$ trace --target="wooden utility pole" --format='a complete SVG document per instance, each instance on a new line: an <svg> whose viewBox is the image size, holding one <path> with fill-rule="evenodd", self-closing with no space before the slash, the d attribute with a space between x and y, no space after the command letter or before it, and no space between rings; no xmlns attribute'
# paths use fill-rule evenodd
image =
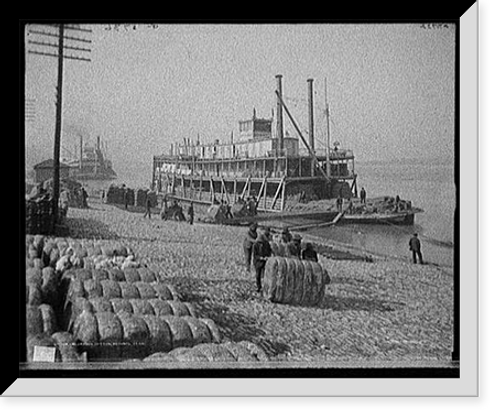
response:
<svg viewBox="0 0 500 419"><path fill-rule="evenodd" d="M58 65L57 88L56 113L55 136L54 143L53 166L53 199L52 206L54 226L57 222L58 218L58 207L60 183L60 149L62 125L62 98L63 76L63 70L64 34L64 25L60 24L59 27L58 54Z"/></svg>
<svg viewBox="0 0 500 419"><path fill-rule="evenodd" d="M58 38L58 43L56 44L41 40L29 39L27 43L39 47L57 48L57 54L45 50L35 49L30 49L27 53L44 56L57 57L58 61L56 100L56 110L55 133L53 155L53 192L52 196L53 228L58 221L58 210L60 183L60 157L62 122L62 100L64 59L87 61L92 61L86 57L69 55L65 55L65 50L72 50L82 52L91 52L90 48L84 48L73 45L65 45L64 40L68 40L72 42L78 42L91 43L91 40L72 36L65 36L65 30L91 33L91 30L72 25L56 24L39 25L45 27L58 27L58 33L37 29L30 29L28 34L52 38Z"/></svg>

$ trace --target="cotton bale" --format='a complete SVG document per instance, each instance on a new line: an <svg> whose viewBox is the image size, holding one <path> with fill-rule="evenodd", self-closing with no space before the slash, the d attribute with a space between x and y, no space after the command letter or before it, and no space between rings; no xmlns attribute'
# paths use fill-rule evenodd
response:
<svg viewBox="0 0 500 419"><path fill-rule="evenodd" d="M195 318L191 317L184 317L183 320L185 320L190 327L193 338L193 344L196 345L203 343L208 343L212 342L212 337L208 326L204 323Z"/></svg>
<svg viewBox="0 0 500 419"><path fill-rule="evenodd" d="M148 328L149 336L149 351L154 353L157 352L167 352L171 350L173 346L172 342L172 338L171 331L168 325L165 321L154 315L145 315L141 317L146 323Z"/></svg>
<svg viewBox="0 0 500 419"><path fill-rule="evenodd" d="M116 281L118 282L125 281L125 276L122 270L118 268L114 267L107 269L108 273L108 276L110 280Z"/></svg>
<svg viewBox="0 0 500 419"><path fill-rule="evenodd" d="M114 298L109 300L113 308L113 312L118 313L122 311L131 314L133 314L134 310L133 306L131 305L130 300L121 298Z"/></svg>
<svg viewBox="0 0 500 419"><path fill-rule="evenodd" d="M43 332L51 335L58 331L59 327L58 327L56 315L54 310L51 305L47 304L42 304L37 308L40 312L42 318L43 326Z"/></svg>
<svg viewBox="0 0 500 419"><path fill-rule="evenodd" d="M116 314L109 311L103 311L101 312L96 312L95 317L97 321L99 338L99 342L93 347L92 356L97 360L101 359L110 360L118 360L122 355L122 353L125 348L124 343L125 333L122 324L121 318Z"/></svg>
<svg viewBox="0 0 500 419"><path fill-rule="evenodd" d="M215 343L218 343L222 341L222 338L218 327L215 322L211 319L205 318L199 318L198 320L206 324L211 334L211 341Z"/></svg>
<svg viewBox="0 0 500 419"><path fill-rule="evenodd" d="M135 282L134 284L137 288L141 299L152 299L157 298L157 293L150 283L146 282Z"/></svg>
<svg viewBox="0 0 500 419"><path fill-rule="evenodd" d="M174 299L170 288L167 284L163 283L152 283L151 286L155 291L155 295L156 294L154 298L157 298L165 300L172 300Z"/></svg>
<svg viewBox="0 0 500 419"><path fill-rule="evenodd" d="M142 358L146 356L147 352L147 347L149 336L149 331L146 323L140 316L123 312L123 311L116 314L120 319L123 330L123 340L124 346L122 346L122 356L129 358Z"/></svg>
<svg viewBox="0 0 500 419"><path fill-rule="evenodd" d="M99 280L91 279L89 280L83 281L84 291L85 289L85 295L89 298L102 297L103 293L102 286Z"/></svg>
<svg viewBox="0 0 500 419"><path fill-rule="evenodd" d="M207 343L209 344L201 344L196 347L196 351L202 353L210 362L219 363L233 363L237 361L237 360L228 349L221 345L217 344L213 344Z"/></svg>
<svg viewBox="0 0 500 419"><path fill-rule="evenodd" d="M124 267L123 270L125 277L126 282L131 283L137 282L141 280L140 276L138 272L137 268L131 267Z"/></svg>
<svg viewBox="0 0 500 419"><path fill-rule="evenodd" d="M129 301L133 308L133 310L134 314L141 315L155 315L155 313L154 309L147 300L139 299L130 299Z"/></svg>
<svg viewBox="0 0 500 419"><path fill-rule="evenodd" d="M168 301L157 299L150 299L149 302L154 311L155 316L173 315L173 310L171 306Z"/></svg>
<svg viewBox="0 0 500 419"><path fill-rule="evenodd" d="M188 347L193 346L193 338L192 334L191 329L186 321L182 318L174 316L159 316L162 320L166 321L170 329L172 337L172 344L173 348L188 346Z"/></svg>
<svg viewBox="0 0 500 419"><path fill-rule="evenodd" d="M139 299L140 295L138 290L134 283L124 282L118 282L119 286L120 286L122 298L127 299Z"/></svg>
<svg viewBox="0 0 500 419"><path fill-rule="evenodd" d="M57 349L57 353L56 357L57 361L65 363L78 363L83 362L83 357L80 351L81 348L79 343L70 332L57 332L53 334L52 333L51 337L54 341L56 345Z"/></svg>
<svg viewBox="0 0 500 419"><path fill-rule="evenodd" d="M117 281L109 280L105 280L100 282L102 289L102 297L106 299L121 298L122 298L121 288L120 287Z"/></svg>
<svg viewBox="0 0 500 419"><path fill-rule="evenodd" d="M26 331L27 335L35 335L43 333L44 328L44 324L42 314L37 306L26 305Z"/></svg>
<svg viewBox="0 0 500 419"><path fill-rule="evenodd" d="M196 363L206 364L210 362L210 359L195 347L191 348L179 347L170 352L170 355L174 358L176 362L187 363L191 364Z"/></svg>
<svg viewBox="0 0 500 419"><path fill-rule="evenodd" d="M41 286L35 283L30 283L26 284L26 304L32 306L39 306L43 301L43 296L41 288Z"/></svg>
<svg viewBox="0 0 500 419"><path fill-rule="evenodd" d="M185 316L190 316L191 313L185 303L178 301L171 300L167 302L172 308L173 314L180 317Z"/></svg>
<svg viewBox="0 0 500 419"><path fill-rule="evenodd" d="M138 275L139 273L140 281L149 283L158 281L155 272L150 269L146 267L138 267L137 270Z"/></svg>
<svg viewBox="0 0 500 419"><path fill-rule="evenodd" d="M96 268L92 270L92 278L97 281L109 280L108 270L106 269L102 269Z"/></svg>

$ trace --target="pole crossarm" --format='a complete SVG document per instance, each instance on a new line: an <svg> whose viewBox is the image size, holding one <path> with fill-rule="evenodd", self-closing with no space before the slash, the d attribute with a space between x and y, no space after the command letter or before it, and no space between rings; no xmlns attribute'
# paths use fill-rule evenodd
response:
<svg viewBox="0 0 500 419"><path fill-rule="evenodd" d="M54 33L50 32L43 31L37 30L31 30L30 28L29 32L30 34L34 34L58 38L58 35ZM87 43L92 43L92 41L88 39L75 37L69 36L63 36L63 39Z"/></svg>
<svg viewBox="0 0 500 419"><path fill-rule="evenodd" d="M44 46L56 48L58 48L58 44L51 43L47 42L31 40L28 40L29 45L30 44ZM87 52L91 52L92 50L88 48L76 47L74 46L64 45L63 49L68 49L78 51Z"/></svg>
<svg viewBox="0 0 500 419"><path fill-rule="evenodd" d="M28 53L38 55L54 57L58 58L58 54L52 53L44 52L33 50L28 50ZM84 61L91 62L91 58L82 57L70 55L63 55L63 58L66 59Z"/></svg>

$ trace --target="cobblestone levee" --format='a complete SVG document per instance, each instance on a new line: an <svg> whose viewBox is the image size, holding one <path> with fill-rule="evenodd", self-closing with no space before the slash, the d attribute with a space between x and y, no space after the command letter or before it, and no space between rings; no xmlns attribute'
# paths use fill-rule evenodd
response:
<svg viewBox="0 0 500 419"><path fill-rule="evenodd" d="M320 263L329 271L332 281L327 287L324 300L318 307L311 308L290 306L270 303L255 293L253 275L244 269L242 243L246 228L171 221L161 221L156 214L151 219L143 218L142 214L129 212L113 206L92 202L90 209L69 209L68 222L73 237L108 239L120 242L134 249L137 258L172 281L184 300L191 302L201 316L213 319L221 329L224 340L248 340L260 345L274 361L327 365L343 362L380 363L446 363L451 359L453 312L453 277L437 266L412 264L404 261L385 258L375 258L374 262L336 260L320 257Z"/></svg>

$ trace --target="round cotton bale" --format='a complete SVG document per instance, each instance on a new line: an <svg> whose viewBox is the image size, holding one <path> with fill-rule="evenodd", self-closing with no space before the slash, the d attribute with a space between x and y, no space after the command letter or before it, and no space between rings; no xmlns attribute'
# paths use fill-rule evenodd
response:
<svg viewBox="0 0 500 419"><path fill-rule="evenodd" d="M292 286L293 288L293 294L291 304L296 305L300 305L302 302L304 290L303 282L304 280L304 264L299 261L294 259L295 260L296 276Z"/></svg>
<svg viewBox="0 0 500 419"><path fill-rule="evenodd" d="M140 267L136 269L138 273L140 278L140 281L149 283L154 282L158 281L157 280L155 272L148 268L144 267Z"/></svg>
<svg viewBox="0 0 500 419"><path fill-rule="evenodd" d="M42 293L44 301L45 302L53 306L57 306L59 302L59 276L52 267L46 267L42 269Z"/></svg>
<svg viewBox="0 0 500 419"><path fill-rule="evenodd" d="M94 313L103 312L114 312L113 306L109 300L105 299L102 297L98 297L96 298L89 298L88 300L92 307Z"/></svg>
<svg viewBox="0 0 500 419"><path fill-rule="evenodd" d="M284 263L286 266L286 272L283 283L283 297L280 302L287 304L291 304L292 300L293 300L294 288L296 280L296 272L297 270L296 265L301 262L296 259L288 258L283 258ZM297 282L300 281L300 278L297 278Z"/></svg>
<svg viewBox="0 0 500 419"><path fill-rule="evenodd" d="M152 299L157 298L157 293L150 283L146 282L135 282L134 284L136 287L139 293L141 299Z"/></svg>
<svg viewBox="0 0 500 419"><path fill-rule="evenodd" d="M36 248L32 245L29 245L26 253L28 257L28 258L33 259L38 257L38 252Z"/></svg>
<svg viewBox="0 0 500 419"><path fill-rule="evenodd" d="M170 355L175 358L176 361L179 362L192 364L193 363L201 363L206 364L210 361L209 358L196 348L197 347L189 348L179 347L170 352Z"/></svg>
<svg viewBox="0 0 500 419"><path fill-rule="evenodd" d="M35 235L33 239L33 245L36 250L37 254L37 257L41 257L45 243L45 236L41 235Z"/></svg>
<svg viewBox="0 0 500 419"><path fill-rule="evenodd" d="M92 278L97 281L109 280L108 272L106 269L93 269L92 272Z"/></svg>
<svg viewBox="0 0 500 419"><path fill-rule="evenodd" d="M158 317L153 315L146 315L142 316L148 327L149 337L149 352L169 352L172 348L172 338L170 329L167 323Z"/></svg>
<svg viewBox="0 0 500 419"><path fill-rule="evenodd" d="M121 289L122 298L127 299L139 299L140 295L138 290L134 283L124 282L118 282L119 285Z"/></svg>
<svg viewBox="0 0 500 419"><path fill-rule="evenodd" d="M201 344L196 347L196 351L202 353L210 362L223 363L229 363L227 362L233 363L237 361L237 360L228 349L221 345L217 344Z"/></svg>
<svg viewBox="0 0 500 419"><path fill-rule="evenodd" d="M86 297L86 293L85 289L84 284L84 282L86 282L76 278L72 278L74 279L71 279L67 288L66 297L66 301L76 299L74 298L82 297Z"/></svg>
<svg viewBox="0 0 500 419"><path fill-rule="evenodd" d="M25 260L25 264L26 272L29 268L33 268L34 267L33 260L34 259L28 258L26 255Z"/></svg>
<svg viewBox="0 0 500 419"><path fill-rule="evenodd" d="M88 247L88 254L91 256L98 256L102 255L102 249L100 245L96 244Z"/></svg>
<svg viewBox="0 0 500 419"><path fill-rule="evenodd" d="M155 315L155 312L153 308L149 303L147 300L139 299L130 299L129 301L133 308L133 310L134 314L139 315Z"/></svg>
<svg viewBox="0 0 500 419"><path fill-rule="evenodd" d="M184 317L183 319L187 322L190 327L193 338L193 344L196 345L204 343L212 343L212 337L207 325L199 320L192 317Z"/></svg>
<svg viewBox="0 0 500 419"><path fill-rule="evenodd" d="M120 256L127 257L129 253L127 248L125 245L121 244L116 244L114 248L114 253L116 256Z"/></svg>
<svg viewBox="0 0 500 419"><path fill-rule="evenodd" d="M92 279L90 280L83 281L84 291L85 289L85 294L87 298L91 298L102 297L103 293L102 287L100 281Z"/></svg>
<svg viewBox="0 0 500 419"><path fill-rule="evenodd" d="M87 280L92 279L92 271L91 269L83 268L78 268L76 269L67 271L70 275L70 277L83 281ZM66 277L66 272L62 275Z"/></svg>
<svg viewBox="0 0 500 419"><path fill-rule="evenodd" d="M49 258L49 262L48 262L47 266L50 266L55 267L58 261L61 256L60 254L60 250L56 247L51 250Z"/></svg>
<svg viewBox="0 0 500 419"><path fill-rule="evenodd" d="M105 280L100 282L102 289L102 294L103 298L108 299L118 298L122 298L121 289L118 283L118 282L111 280Z"/></svg>
<svg viewBox="0 0 500 419"><path fill-rule="evenodd" d="M172 308L172 309L174 316L178 316L180 317L185 316L189 316L190 314L189 310L183 302L171 300L168 302Z"/></svg>
<svg viewBox="0 0 500 419"><path fill-rule="evenodd" d="M174 316L161 316L160 318L165 321L166 321L170 329L172 337L172 344L173 348L182 347L184 346L189 347L193 346L193 338L192 334L191 329L186 321L182 318Z"/></svg>
<svg viewBox="0 0 500 419"><path fill-rule="evenodd" d="M241 341L237 343L247 350L260 361L264 362L269 361L269 358L267 354L257 345L251 342L247 341Z"/></svg>
<svg viewBox="0 0 500 419"><path fill-rule="evenodd" d="M34 362L33 358L34 352L36 346L43 347L56 347L56 343L52 337L46 334L42 333L40 334L32 335L28 336L27 341L27 362Z"/></svg>
<svg viewBox="0 0 500 419"><path fill-rule="evenodd" d="M41 286L43 282L42 275L42 270L37 268L32 267L34 268L30 268L26 269L26 283L29 284L35 284Z"/></svg>
<svg viewBox="0 0 500 419"><path fill-rule="evenodd" d="M144 362L165 363L173 363L178 362L175 357L169 354L171 353L162 352L158 352L160 353L155 353L143 359Z"/></svg>
<svg viewBox="0 0 500 419"><path fill-rule="evenodd" d="M57 323L56 315L51 305L45 304L41 304L38 308L41 314L42 319L43 323L43 332L51 335L59 330Z"/></svg>
<svg viewBox="0 0 500 419"><path fill-rule="evenodd" d="M63 317L63 329L66 331L71 331L78 316L85 311L93 313L94 309L91 303L85 298L81 297L77 297L73 299L68 301L67 302L64 308Z"/></svg>
<svg viewBox="0 0 500 419"><path fill-rule="evenodd" d="M149 331L146 323L140 316L122 312L116 314L120 319L122 325L124 346L122 348L122 356L128 358L143 358L146 356L148 347L147 347L149 336Z"/></svg>
<svg viewBox="0 0 500 419"><path fill-rule="evenodd" d="M87 310L85 310L76 318L74 323L73 330L73 334L77 340L82 341L82 351L87 351L91 358L93 354L99 341L99 335L98 324L97 319L93 313Z"/></svg>
<svg viewBox="0 0 500 419"><path fill-rule="evenodd" d="M154 298L156 298L164 300L173 300L173 296L167 284L163 283L152 283L151 286L155 291L156 294Z"/></svg>
<svg viewBox="0 0 500 419"><path fill-rule="evenodd" d="M173 311L172 308L168 302L163 300L157 299L150 299L152 300L148 300L153 309L156 316L173 315Z"/></svg>
<svg viewBox="0 0 500 419"><path fill-rule="evenodd" d="M118 268L114 267L115 268L110 268L107 270L109 279L118 282L125 281L125 276L122 270Z"/></svg>
<svg viewBox="0 0 500 419"><path fill-rule="evenodd" d="M95 264L94 259L90 256L86 256L88 257L83 258L83 267L86 269L91 271L91 270L95 269Z"/></svg>
<svg viewBox="0 0 500 419"><path fill-rule="evenodd" d="M170 293L172 296L171 300L179 301L181 300L181 296L180 295L177 291L172 284L164 283L167 288L169 289Z"/></svg>
<svg viewBox="0 0 500 419"><path fill-rule="evenodd" d="M52 250L57 247L56 246L54 242L50 241L46 241L43 248L41 256L41 258L44 264L44 266L48 266L50 261L50 257Z"/></svg>
<svg viewBox="0 0 500 419"><path fill-rule="evenodd" d="M26 331L27 335L35 335L43 333L44 328L44 324L42 314L38 307L34 306L26 305Z"/></svg>
<svg viewBox="0 0 500 419"><path fill-rule="evenodd" d="M65 363L76 363L83 362L81 353L80 352L81 347L72 334L68 332L57 332L53 334L52 333L51 338L55 341L57 349L57 361Z"/></svg>
<svg viewBox="0 0 500 419"><path fill-rule="evenodd" d="M256 356L243 346L238 343L232 342L227 342L222 344L226 349L230 351L234 358L240 363L250 363L257 362L258 360Z"/></svg>
<svg viewBox="0 0 500 419"><path fill-rule="evenodd" d="M102 254L107 257L110 258L112 258L115 254L115 252L113 246L109 245L103 245L102 248Z"/></svg>
<svg viewBox="0 0 500 419"><path fill-rule="evenodd" d="M98 324L99 342L95 347L93 353L95 360L103 359L108 360L119 360L122 354L124 347L123 343L125 335L120 317L116 314L108 311L94 313Z"/></svg>
<svg viewBox="0 0 500 419"><path fill-rule="evenodd" d="M192 304L188 302L184 302L184 305L187 310L188 310L189 314L189 316L194 317L199 317L197 316L197 312L196 310Z"/></svg>
<svg viewBox="0 0 500 419"><path fill-rule="evenodd" d="M270 301L277 301L277 287L278 279L280 275L279 259L275 257L272 257L267 260L264 273L264 277L262 281L262 288L263 296Z"/></svg>
<svg viewBox="0 0 500 419"><path fill-rule="evenodd" d="M211 342L218 343L222 342L222 338L218 327L215 322L211 319L205 318L199 318L198 320L206 324L211 334Z"/></svg>
<svg viewBox="0 0 500 419"><path fill-rule="evenodd" d="M140 281L140 277L137 268L127 267L126 266L123 270L125 277L126 282L130 283L134 283Z"/></svg>
<svg viewBox="0 0 500 419"><path fill-rule="evenodd" d="M43 260L40 258L35 258L31 260L33 268L42 270L44 266L45 266Z"/></svg>
<svg viewBox="0 0 500 419"><path fill-rule="evenodd" d="M110 299L110 304L111 302L113 308L113 312L118 313L122 311L131 314L133 314L133 307L130 303L128 299L116 298L112 298L114 299Z"/></svg>
<svg viewBox="0 0 500 419"><path fill-rule="evenodd" d="M34 283L28 283L26 286L26 304L32 306L39 306L43 301L43 297L42 293L41 286Z"/></svg>

